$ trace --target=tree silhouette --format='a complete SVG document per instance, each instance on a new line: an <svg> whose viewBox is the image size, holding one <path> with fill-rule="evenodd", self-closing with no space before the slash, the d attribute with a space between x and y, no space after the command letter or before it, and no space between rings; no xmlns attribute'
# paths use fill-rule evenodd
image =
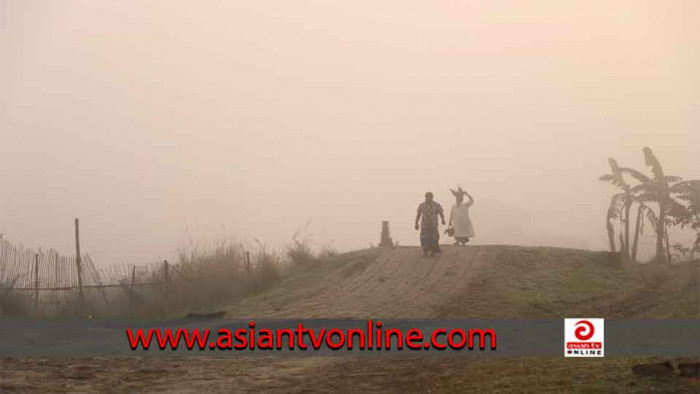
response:
<svg viewBox="0 0 700 394"><path fill-rule="evenodd" d="M662 165L649 147L643 148L645 163L651 169L652 177L631 168L619 166L616 160L612 158L608 159L612 173L601 176L599 180L610 182L622 191L612 196L606 217L606 223L611 252L616 252L615 243L615 233L613 223L618 218L621 222L624 233L620 235L620 251L626 259L636 261L639 237L643 230L645 220L652 225L656 234L656 261L670 263L671 256L668 227L674 225L692 228L698 232L696 246L700 246L700 181L684 181L679 177L665 175ZM630 246L630 212L634 203L638 204L633 242ZM648 203L655 203L658 207L658 215L649 207ZM625 179L629 177L634 178L639 184L633 185Z"/></svg>
<svg viewBox="0 0 700 394"><path fill-rule="evenodd" d="M630 260L630 211L633 201L631 190L631 185L625 181L623 168L620 167L614 158L609 158L608 161L611 168L611 173L604 175L599 178L602 181L608 181L624 191L613 196L610 204L606 221L611 252L615 252L614 237L614 228L612 225L612 220L619 218L623 224L624 230L624 236L622 240L621 250L624 258Z"/></svg>

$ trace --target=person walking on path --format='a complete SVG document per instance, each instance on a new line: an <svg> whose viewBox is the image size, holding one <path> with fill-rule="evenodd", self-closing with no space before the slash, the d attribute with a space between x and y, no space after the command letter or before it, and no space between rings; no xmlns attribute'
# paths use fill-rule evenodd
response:
<svg viewBox="0 0 700 394"><path fill-rule="evenodd" d="M445 226L444 212L440 204L434 201L432 192L425 193L425 201L418 206L415 222L415 230L421 229L420 238L422 248L425 256L433 255L440 253L438 223L438 215Z"/></svg>
<svg viewBox="0 0 700 394"><path fill-rule="evenodd" d="M459 244L464 245L469 242L471 238L475 236L474 229L470 218L469 211L470 207L474 204L474 200L469 193L463 190L460 186L457 191L450 189L456 199L456 204L451 208L449 224L449 229L453 230L453 235L455 239L455 245ZM469 198L468 202L464 203L464 198L465 194Z"/></svg>

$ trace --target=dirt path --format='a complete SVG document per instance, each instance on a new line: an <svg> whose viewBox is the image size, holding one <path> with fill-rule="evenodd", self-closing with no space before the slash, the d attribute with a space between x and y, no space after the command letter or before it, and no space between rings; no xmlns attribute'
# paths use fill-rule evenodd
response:
<svg viewBox="0 0 700 394"><path fill-rule="evenodd" d="M445 246L441 255L433 258L422 258L420 249L415 247L401 247L381 253L376 261L368 262L364 260L350 261L342 267L323 276L321 280L312 280L275 290L263 295L251 298L229 308L229 316L261 317L330 318L433 318L441 305L464 291L489 256L489 246L469 246L465 247Z"/></svg>
<svg viewBox="0 0 700 394"><path fill-rule="evenodd" d="M274 358L137 358L50 358L0 359L0 393L123 393L146 392L189 393L241 393L245 392L288 393L330 392L379 393L538 393L697 393L699 383L695 380L676 378L661 379L637 377L629 373L631 366L645 360L616 358L599 360L549 358L485 358L468 360L461 357L446 357Z"/></svg>

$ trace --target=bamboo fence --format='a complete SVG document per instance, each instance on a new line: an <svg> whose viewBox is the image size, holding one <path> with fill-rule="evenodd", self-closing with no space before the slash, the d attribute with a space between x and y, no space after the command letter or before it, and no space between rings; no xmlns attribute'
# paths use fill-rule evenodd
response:
<svg viewBox="0 0 700 394"><path fill-rule="evenodd" d="M108 311L118 305L133 306L136 287L161 285L167 289L169 270L168 263L137 266L130 264L115 265L102 270L97 270L89 255L84 253L79 261L76 257L63 255L52 249L45 251L28 248L21 245L17 246L0 237L0 319L2 315L2 304L11 298L31 314L37 317L51 317L89 314L93 311Z"/></svg>

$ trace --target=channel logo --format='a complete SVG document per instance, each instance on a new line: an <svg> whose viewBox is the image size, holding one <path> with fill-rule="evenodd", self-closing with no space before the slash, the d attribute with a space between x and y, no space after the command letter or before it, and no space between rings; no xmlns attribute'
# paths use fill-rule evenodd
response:
<svg viewBox="0 0 700 394"><path fill-rule="evenodd" d="M564 347L564 353L565 357L604 357L604 318L565 318L564 325L565 334Z"/></svg>

